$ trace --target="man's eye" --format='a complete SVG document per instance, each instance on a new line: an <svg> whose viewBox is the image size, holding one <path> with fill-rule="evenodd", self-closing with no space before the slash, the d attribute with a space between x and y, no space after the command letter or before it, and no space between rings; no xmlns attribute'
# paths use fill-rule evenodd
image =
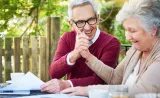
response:
<svg viewBox="0 0 160 98"><path fill-rule="evenodd" d="M87 21L94 21L95 19L96 18L91 18Z"/></svg>
<svg viewBox="0 0 160 98"><path fill-rule="evenodd" d="M85 22L83 21L78 21L77 24L83 24Z"/></svg>

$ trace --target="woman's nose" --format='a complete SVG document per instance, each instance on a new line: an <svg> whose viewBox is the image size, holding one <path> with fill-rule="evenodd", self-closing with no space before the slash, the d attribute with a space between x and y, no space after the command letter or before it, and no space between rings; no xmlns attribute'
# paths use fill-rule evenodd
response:
<svg viewBox="0 0 160 98"><path fill-rule="evenodd" d="M126 40L131 40L132 38L132 36L130 32L126 31L125 30L125 34Z"/></svg>

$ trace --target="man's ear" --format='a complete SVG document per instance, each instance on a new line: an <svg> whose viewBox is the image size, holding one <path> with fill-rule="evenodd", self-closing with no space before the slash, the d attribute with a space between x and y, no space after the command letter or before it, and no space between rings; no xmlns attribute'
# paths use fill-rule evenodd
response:
<svg viewBox="0 0 160 98"><path fill-rule="evenodd" d="M101 15L97 14L97 24L99 24L100 16Z"/></svg>
<svg viewBox="0 0 160 98"><path fill-rule="evenodd" d="M69 22L70 27L73 32L74 30L73 24L74 25L72 21L69 20L68 22Z"/></svg>
<svg viewBox="0 0 160 98"><path fill-rule="evenodd" d="M72 22L69 20L68 22L70 26L72 26Z"/></svg>

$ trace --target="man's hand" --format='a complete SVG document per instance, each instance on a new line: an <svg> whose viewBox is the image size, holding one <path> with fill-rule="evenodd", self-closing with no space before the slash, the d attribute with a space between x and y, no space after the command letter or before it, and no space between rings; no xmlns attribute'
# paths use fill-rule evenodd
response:
<svg viewBox="0 0 160 98"><path fill-rule="evenodd" d="M47 82L42 85L41 86L41 91L44 92L54 93L58 93L62 90L66 88L69 88L70 86L70 84L66 81L55 79L53 79Z"/></svg>
<svg viewBox="0 0 160 98"><path fill-rule="evenodd" d="M80 54L83 58L88 59L88 57L92 55L89 50L89 40L87 39L89 39L87 35L83 32L77 31L80 32L78 38L80 40L78 40L80 44L78 48Z"/></svg>
<svg viewBox="0 0 160 98"><path fill-rule="evenodd" d="M80 31L80 29L79 31L77 27L74 27L77 29L75 29L77 33L76 39L75 46L74 50L70 53L70 56L69 61L72 63L76 62L77 59L81 57L80 53L81 49L88 49L89 47L89 40L87 39L89 39L87 35L83 32Z"/></svg>

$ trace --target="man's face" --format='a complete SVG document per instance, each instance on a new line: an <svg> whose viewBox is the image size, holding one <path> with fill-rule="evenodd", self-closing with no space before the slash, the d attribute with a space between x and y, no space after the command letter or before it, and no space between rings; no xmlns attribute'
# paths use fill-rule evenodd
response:
<svg viewBox="0 0 160 98"><path fill-rule="evenodd" d="M96 14L94 12L93 7L89 4L85 4L87 5L78 6L74 8L73 7L72 14L72 18L73 24L72 22L72 27L75 31L74 27L76 26L80 31L85 33L89 38L89 40L92 40L94 37L96 32L97 26L97 22L98 22Z"/></svg>

